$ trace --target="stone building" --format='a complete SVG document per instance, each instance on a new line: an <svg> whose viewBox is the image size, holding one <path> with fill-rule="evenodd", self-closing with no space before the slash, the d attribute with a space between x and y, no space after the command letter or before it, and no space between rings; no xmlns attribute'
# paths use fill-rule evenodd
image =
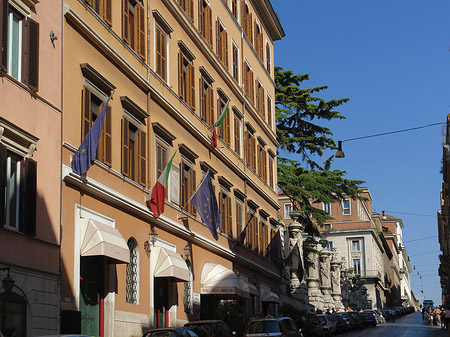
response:
<svg viewBox="0 0 450 337"><path fill-rule="evenodd" d="M267 247L278 228L277 214L276 147L274 95L274 42L282 38L284 32L269 0L154 0L98 1L66 0L63 9L64 46L63 79L62 220L62 327L65 332L73 332L81 325L83 333L101 336L120 336L142 335L142 330L164 326L179 326L188 321L214 317L222 305L233 303L247 317L258 312L275 312L280 299L281 276L269 256ZM86 133L101 111L111 92L115 92L107 106L105 122L95 163L84 178L71 170L71 160ZM214 239L189 200L207 172L211 175L221 214L221 225L218 240ZM152 188L171 158L164 213L157 219L145 204ZM228 106L222 126L217 130L218 144L214 150L211 145L212 126L220 117Z"/></svg>
<svg viewBox="0 0 450 337"><path fill-rule="evenodd" d="M59 325L60 281L59 277L60 219L60 162L62 94L61 89L61 2L30 0L1 0L0 5L0 101L2 105L0 115L0 281L0 335L30 336L58 333Z"/></svg>

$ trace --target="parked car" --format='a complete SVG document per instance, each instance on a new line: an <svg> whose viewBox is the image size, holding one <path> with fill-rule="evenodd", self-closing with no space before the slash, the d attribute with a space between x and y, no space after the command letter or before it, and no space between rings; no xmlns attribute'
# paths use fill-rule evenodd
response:
<svg viewBox="0 0 450 337"><path fill-rule="evenodd" d="M297 327L295 323L291 318L287 317L281 317L279 318L271 318L259 319L251 321L248 324L245 331L244 337L304 337L300 331Z"/></svg>
<svg viewBox="0 0 450 337"><path fill-rule="evenodd" d="M225 322L221 320L203 320L201 321L197 321L186 323L184 327L191 330L196 333L200 337L234 337L229 326Z"/></svg>
<svg viewBox="0 0 450 337"><path fill-rule="evenodd" d="M386 323L386 320L378 309L366 309L368 310L364 310L364 312L372 313L375 314L375 319L376 317L377 324L382 324Z"/></svg>
<svg viewBox="0 0 450 337"><path fill-rule="evenodd" d="M371 312L364 312L363 315L362 315L365 321L365 326L370 326L368 325L375 326L377 325L376 317L376 314Z"/></svg>
<svg viewBox="0 0 450 337"><path fill-rule="evenodd" d="M332 334L336 333L336 325L331 318L331 315L325 314L317 314L316 316L318 317L324 329L325 333L329 336Z"/></svg>
<svg viewBox="0 0 450 337"><path fill-rule="evenodd" d="M331 317L336 326L336 332L339 333L344 333L348 331L349 331L349 329L345 321L341 315L336 314L332 314Z"/></svg>
<svg viewBox="0 0 450 337"><path fill-rule="evenodd" d="M143 337L198 337L198 335L194 332L193 331L186 328L180 327L182 328L161 328L155 329L148 331L143 334Z"/></svg>
<svg viewBox="0 0 450 337"><path fill-rule="evenodd" d="M347 313L354 319L356 323L356 327L359 329L363 329L364 328L366 324L365 323L364 317L363 317L362 313L355 311L351 311Z"/></svg>
<svg viewBox="0 0 450 337"><path fill-rule="evenodd" d="M312 313L300 316L298 320L297 321L298 325L301 329L302 333L305 337L322 337L326 334L325 333L320 321L316 315Z"/></svg>
<svg viewBox="0 0 450 337"><path fill-rule="evenodd" d="M348 312L340 312L336 313L338 314L343 318L347 325L349 331L356 329L357 327L356 321L353 318Z"/></svg>

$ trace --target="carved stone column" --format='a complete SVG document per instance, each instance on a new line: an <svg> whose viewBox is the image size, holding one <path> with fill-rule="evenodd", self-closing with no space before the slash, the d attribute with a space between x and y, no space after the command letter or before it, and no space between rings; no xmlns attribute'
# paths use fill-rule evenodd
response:
<svg viewBox="0 0 450 337"><path fill-rule="evenodd" d="M289 254L287 259L290 272L290 292L293 296L306 304L308 301L308 294L306 285L303 281L305 272L305 265L303 259L303 237L304 225L298 222L298 215L294 214L290 214L294 220L288 227L289 235Z"/></svg>
<svg viewBox="0 0 450 337"><path fill-rule="evenodd" d="M344 308L342 301L341 288L341 282L340 263L338 260L338 253L336 248L333 248L332 256L330 264L331 266L331 278L332 292L332 296L334 301L334 305L336 310L340 310Z"/></svg>
<svg viewBox="0 0 450 337"><path fill-rule="evenodd" d="M308 251L306 255L307 275L308 292L309 300L310 304L314 306L316 309L323 310L323 297L322 293L320 289L319 266L319 257L317 251L317 242L312 236L307 239L308 244L312 249Z"/></svg>
<svg viewBox="0 0 450 337"><path fill-rule="evenodd" d="M334 306L333 300L331 296L331 292L332 288L331 283L331 278L330 257L331 253L329 251L325 246L321 251L320 260L320 269L321 289L323 296L324 305L324 309L332 309Z"/></svg>

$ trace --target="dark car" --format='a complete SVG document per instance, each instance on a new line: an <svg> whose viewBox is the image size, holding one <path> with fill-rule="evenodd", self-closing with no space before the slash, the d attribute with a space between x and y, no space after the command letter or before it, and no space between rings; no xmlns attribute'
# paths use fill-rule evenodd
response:
<svg viewBox="0 0 450 337"><path fill-rule="evenodd" d="M367 326L371 325L372 326L376 326L377 324L376 316L375 313L368 312L364 312L363 315L363 317L365 321L365 325Z"/></svg>
<svg viewBox="0 0 450 337"><path fill-rule="evenodd" d="M338 314L343 318L347 325L349 331L356 329L357 327L356 321L353 318L349 313L350 312L339 312L336 314Z"/></svg>
<svg viewBox="0 0 450 337"><path fill-rule="evenodd" d="M144 333L142 337L199 337L196 333L191 330L182 327L180 328L162 328L154 329Z"/></svg>
<svg viewBox="0 0 450 337"><path fill-rule="evenodd" d="M365 320L362 314L362 313L355 311L351 311L347 313L353 318L356 323L356 327L360 329L363 329L366 325Z"/></svg>
<svg viewBox="0 0 450 337"><path fill-rule="evenodd" d="M331 317L336 326L336 329L337 333L344 333L348 331L349 331L349 329L346 323L341 315L336 314L332 314Z"/></svg>
<svg viewBox="0 0 450 337"><path fill-rule="evenodd" d="M229 326L223 321L219 320L203 320L201 321L197 321L186 323L184 327L191 330L196 333L200 337L234 337Z"/></svg>
<svg viewBox="0 0 450 337"><path fill-rule="evenodd" d="M299 317L297 321L298 324L301 329L302 333L305 337L323 337L325 334L324 330L318 318L315 314L307 314Z"/></svg>
<svg viewBox="0 0 450 337"><path fill-rule="evenodd" d="M278 318L271 318L259 319L251 321L248 324L245 331L244 337L276 337L280 336L287 337L303 337L302 333L300 332L295 323L291 318L287 317L282 317Z"/></svg>

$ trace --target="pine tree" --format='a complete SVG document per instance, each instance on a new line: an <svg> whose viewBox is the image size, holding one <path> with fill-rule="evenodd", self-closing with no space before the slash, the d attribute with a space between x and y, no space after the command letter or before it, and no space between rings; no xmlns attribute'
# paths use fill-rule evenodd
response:
<svg viewBox="0 0 450 337"><path fill-rule="evenodd" d="M346 197L358 198L358 185L364 181L344 179L346 172L331 168L333 156L323 160L324 150L337 148L332 136L330 128L316 124L322 120L344 119L340 112L335 109L349 100L348 98L327 101L314 95L328 88L325 86L306 88L301 87L303 81L309 80L309 74L297 75L290 71L286 71L276 66L275 71L276 97L276 128L279 145L278 164L278 186L291 200L293 207L293 211L300 215L299 221L306 225L306 231L310 234L317 233L317 229L315 224L322 225L331 218L326 212L313 206L314 203L329 203L336 202ZM298 156L298 160L292 158Z"/></svg>

